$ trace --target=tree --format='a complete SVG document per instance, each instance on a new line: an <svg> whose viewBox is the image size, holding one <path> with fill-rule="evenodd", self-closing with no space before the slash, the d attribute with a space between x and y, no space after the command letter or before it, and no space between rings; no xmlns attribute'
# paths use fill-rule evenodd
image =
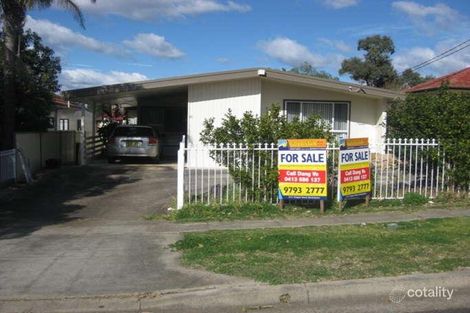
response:
<svg viewBox="0 0 470 313"><path fill-rule="evenodd" d="M42 131L48 128L48 117L52 107L52 97L53 93L59 90L58 76L61 70L60 63L60 58L56 57L53 50L42 44L41 38L35 33L28 31L23 34L23 39L20 45L20 65L15 76L15 97L18 101L15 111L15 129L33 131L38 130ZM3 99L0 97L0 107L3 107ZM3 72L4 67L3 63L0 63L0 68ZM4 87L0 85L0 93Z"/></svg>
<svg viewBox="0 0 470 313"><path fill-rule="evenodd" d="M315 77L323 78L326 79L339 80L339 78L334 76L329 73L325 71L320 71L316 69L310 64L308 62L304 62L301 66L294 67L289 70L288 71L299 74L304 75ZM285 68L281 70L286 71L287 71Z"/></svg>
<svg viewBox="0 0 470 313"><path fill-rule="evenodd" d="M398 100L393 103L387 112L387 136L391 138L436 138L445 153L446 159L451 168L446 171L452 179L452 183L466 191L470 184L470 122L470 94L453 92L443 86L437 93L409 94L405 100Z"/></svg>
<svg viewBox="0 0 470 313"><path fill-rule="evenodd" d="M434 77L429 75L427 76L422 76L417 72L416 72L411 69L406 69L406 70L402 72L399 78L399 88L402 89L412 87L425 81L433 79Z"/></svg>
<svg viewBox="0 0 470 313"><path fill-rule="evenodd" d="M15 144L14 139L15 117L16 106L18 105L18 101L15 96L16 90L17 74L17 69L20 64L20 44L27 10L34 8L49 8L54 2L71 11L76 19L83 28L84 20L81 12L78 7L73 1L69 0L0 0L0 12L3 24L3 40L4 44L2 60L3 60L3 104L0 113L1 118L0 141L0 149L9 149L14 148ZM90 1L95 2L95 0Z"/></svg>
<svg viewBox="0 0 470 313"><path fill-rule="evenodd" d="M23 39L20 46L20 61L23 66L17 69L15 88L15 97L18 101L15 112L15 126L16 130L41 131L48 129L48 117L52 107L52 97L53 93L59 91L58 76L61 70L60 59L54 55L54 51L48 47L42 44L41 39L37 34L27 30L23 35ZM3 64L0 63L0 67L3 71ZM0 106L4 100L0 99Z"/></svg>
<svg viewBox="0 0 470 313"><path fill-rule="evenodd" d="M366 51L363 58L354 57L343 60L339 74L342 75L348 73L352 79L362 82L369 86L380 87L385 87L389 84L393 83L397 80L398 76L391 62L391 56L395 51L394 43L390 37L386 36L375 35L364 38L358 41L358 51Z"/></svg>

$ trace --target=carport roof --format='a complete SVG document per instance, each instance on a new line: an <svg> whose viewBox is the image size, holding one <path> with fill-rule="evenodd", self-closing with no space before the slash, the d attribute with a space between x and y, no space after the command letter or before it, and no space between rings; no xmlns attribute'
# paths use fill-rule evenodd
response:
<svg viewBox="0 0 470 313"><path fill-rule="evenodd" d="M98 86L94 87L65 91L64 95L69 98L80 100L81 99L96 99L112 97L129 96L133 96L159 90L177 91L190 85L240 79L257 78L319 88L348 93L356 93L368 96L389 99L395 99L405 96L402 92L372 87L351 83L296 74L294 73L264 68L251 68L246 69L182 76L118 84Z"/></svg>

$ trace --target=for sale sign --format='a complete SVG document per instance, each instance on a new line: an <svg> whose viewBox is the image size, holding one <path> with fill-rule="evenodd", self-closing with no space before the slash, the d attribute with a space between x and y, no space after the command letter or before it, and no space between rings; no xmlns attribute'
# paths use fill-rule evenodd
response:
<svg viewBox="0 0 470 313"><path fill-rule="evenodd" d="M279 199L325 199L327 196L327 163L326 148L327 142L323 139L282 139L278 141L279 152L278 150L278 167Z"/></svg>
<svg viewBox="0 0 470 313"><path fill-rule="evenodd" d="M340 146L339 161L339 189L341 200L366 196L371 190L370 167L370 152L368 142L368 138L355 138L353 139L346 139L344 145Z"/></svg>

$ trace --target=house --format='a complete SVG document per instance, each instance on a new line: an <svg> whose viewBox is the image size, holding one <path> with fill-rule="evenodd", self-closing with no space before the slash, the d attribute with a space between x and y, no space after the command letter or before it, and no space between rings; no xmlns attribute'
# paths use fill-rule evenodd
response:
<svg viewBox="0 0 470 313"><path fill-rule="evenodd" d="M450 90L470 92L470 67L467 68L430 80L414 86L406 90L407 93L417 93L430 91L434 91L440 88L443 84L447 84L447 85Z"/></svg>
<svg viewBox="0 0 470 313"><path fill-rule="evenodd" d="M65 131L78 131L82 130L82 105L78 103L67 101L62 97L54 94L53 99L53 104L54 108L49 117L49 126L48 130ZM83 123L84 129L87 134L92 134L94 128L93 115L89 108L90 107L85 106L84 111L84 119Z"/></svg>
<svg viewBox="0 0 470 313"><path fill-rule="evenodd" d="M204 120L210 117L220 121L230 108L234 114L241 116L245 111L251 111L255 114L263 114L273 104L281 105L289 120L295 117L304 118L310 114L317 114L330 123L333 131L339 137L368 137L372 143L382 140L385 133L386 106L391 101L404 95L400 92L302 75L276 70L255 68L177 77L73 90L66 92L67 96L74 100L89 104L94 107L99 105L103 107L119 106L134 114L138 124L149 125L157 128L162 136L163 156L176 156L178 144L184 134L189 144L198 144Z"/></svg>

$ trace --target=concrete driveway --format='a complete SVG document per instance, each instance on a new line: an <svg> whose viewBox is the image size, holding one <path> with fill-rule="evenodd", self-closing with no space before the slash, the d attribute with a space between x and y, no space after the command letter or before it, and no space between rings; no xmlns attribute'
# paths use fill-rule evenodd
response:
<svg viewBox="0 0 470 313"><path fill-rule="evenodd" d="M185 288L237 282L237 279L181 267L178 262L178 255L167 247L180 237L178 233L156 231L157 223L145 221L142 216L163 212L173 203L176 189L176 170L173 164L106 164L102 163L81 167L66 167L48 174L34 185L0 197L0 299L22 296L53 295L89 295Z"/></svg>

